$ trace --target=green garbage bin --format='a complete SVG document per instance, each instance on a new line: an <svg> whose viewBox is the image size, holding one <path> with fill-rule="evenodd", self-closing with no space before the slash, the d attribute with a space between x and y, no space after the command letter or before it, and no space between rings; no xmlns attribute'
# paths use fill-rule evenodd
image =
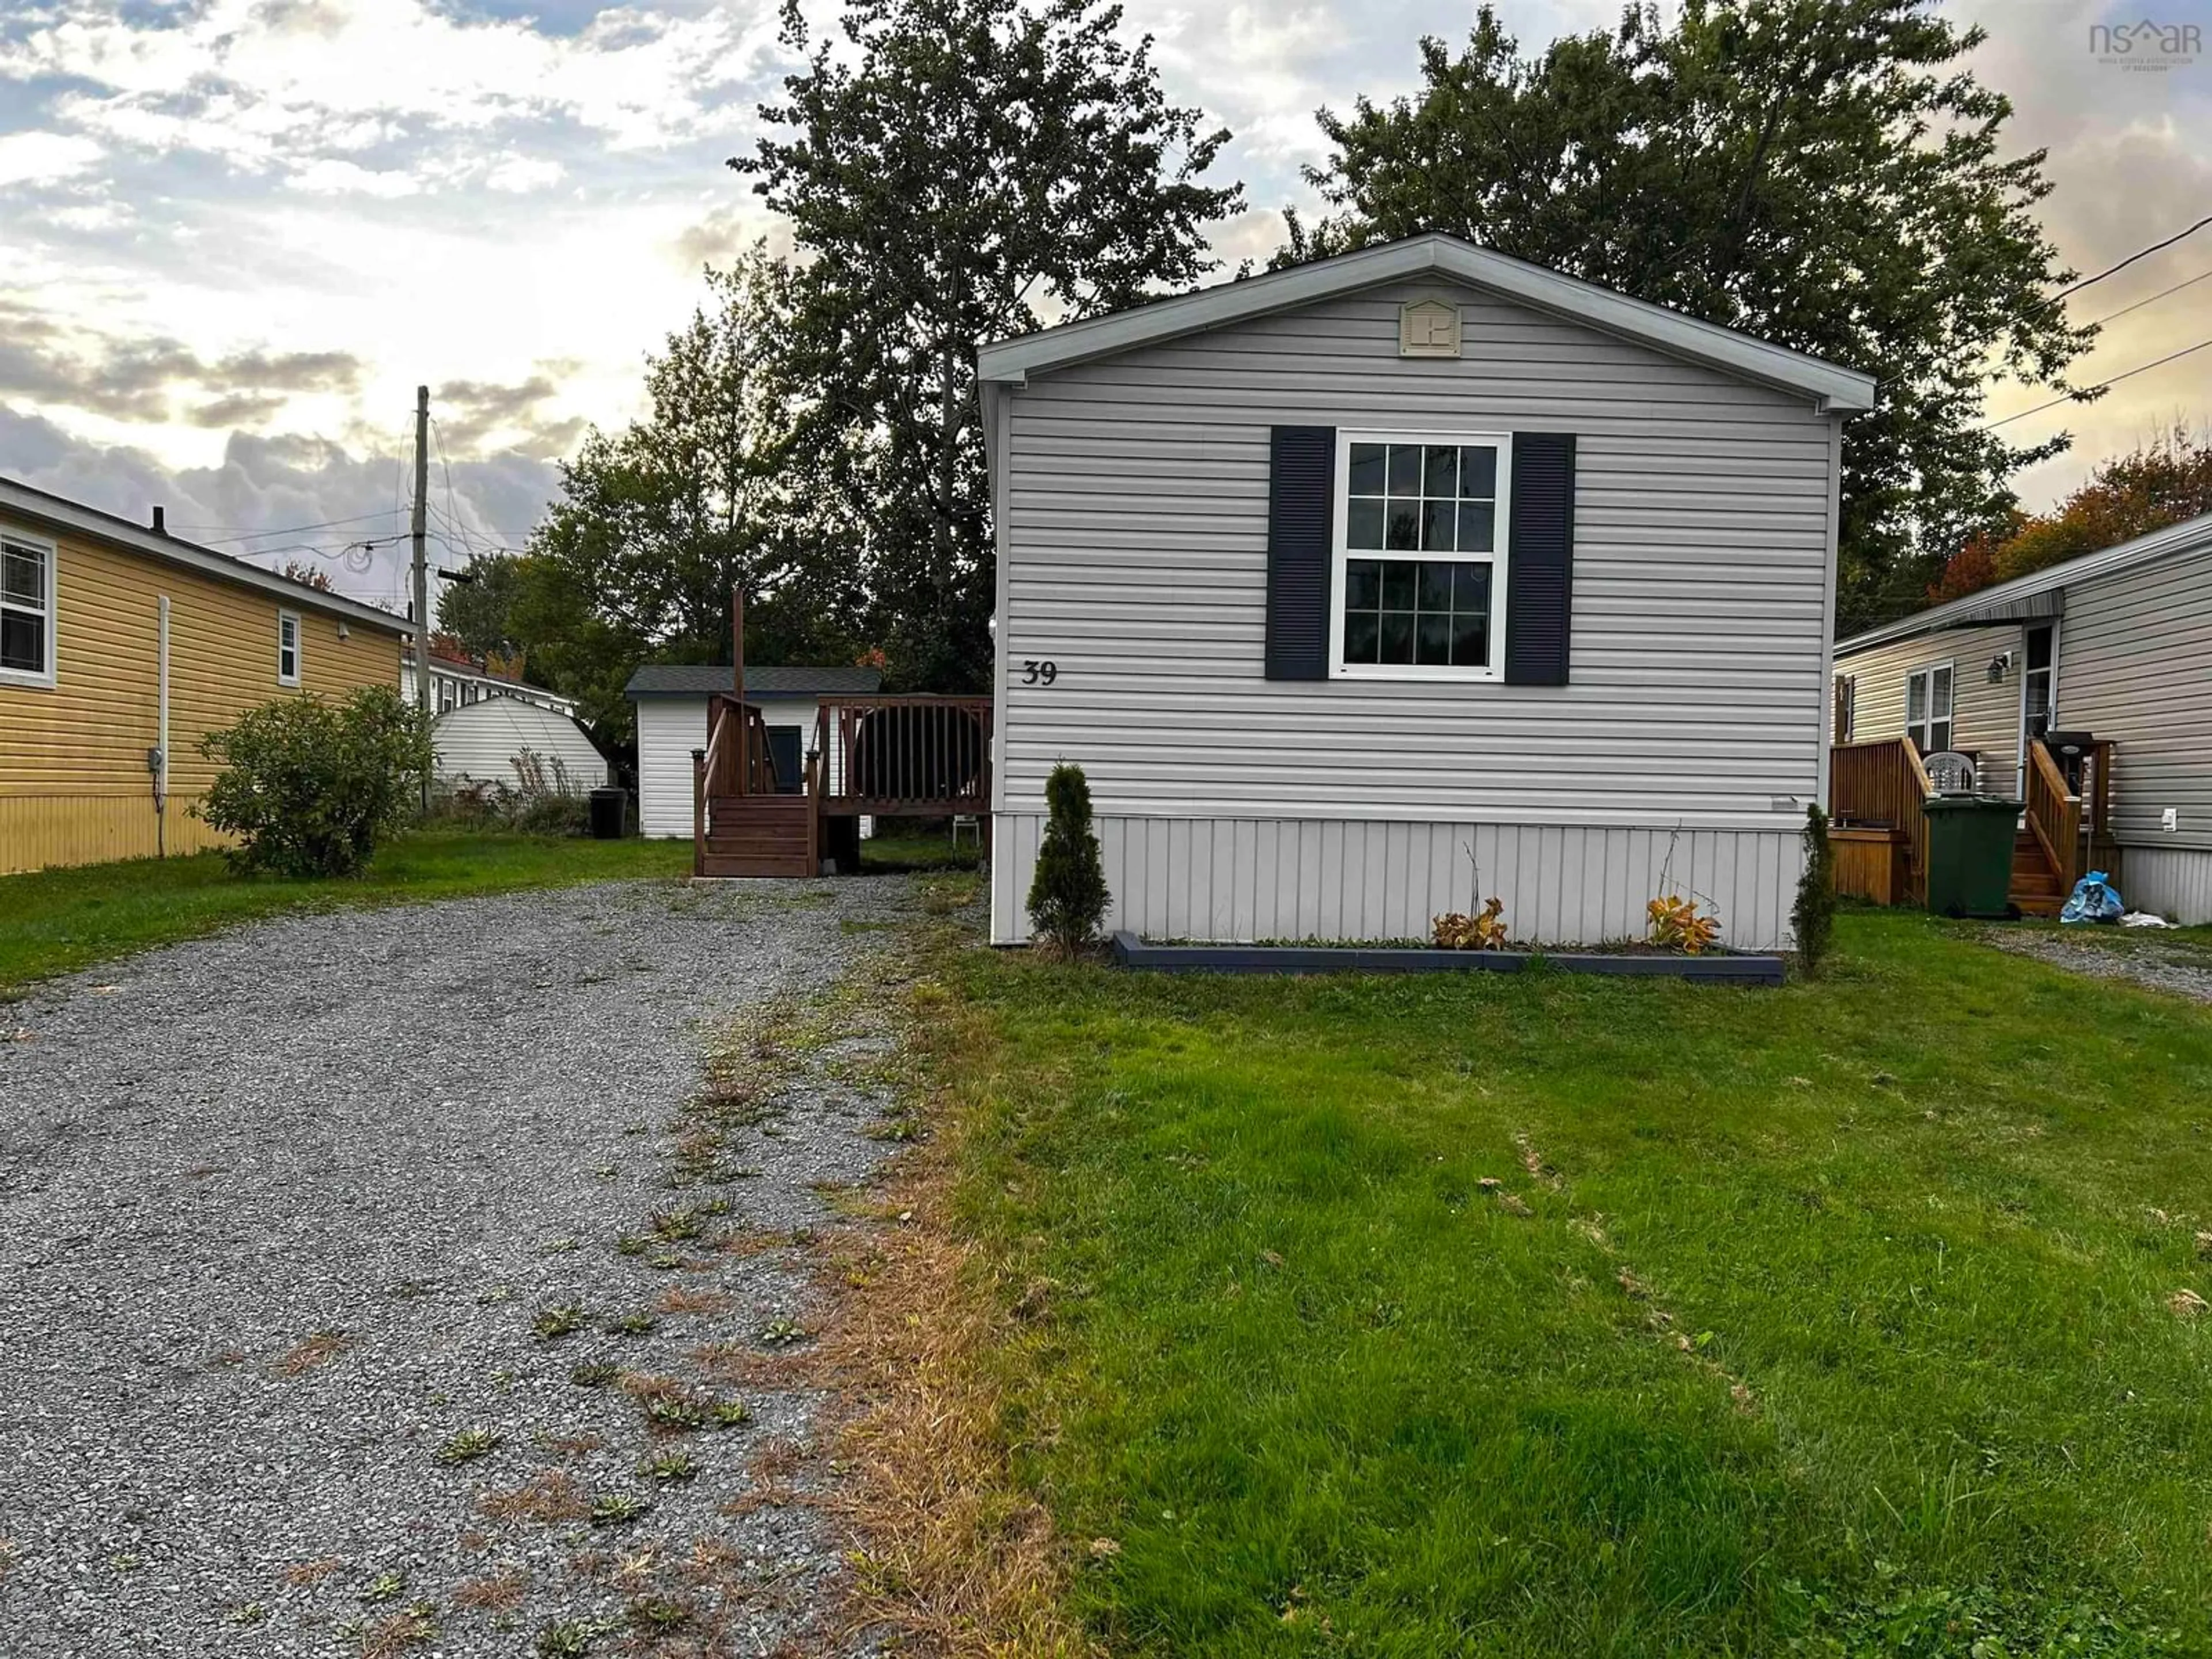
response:
<svg viewBox="0 0 2212 1659"><path fill-rule="evenodd" d="M1928 908L1935 914L1954 917L2002 917L2010 914L2009 889L2020 802L1980 796L1936 796L1923 802L1929 826L1929 864L1926 885Z"/></svg>

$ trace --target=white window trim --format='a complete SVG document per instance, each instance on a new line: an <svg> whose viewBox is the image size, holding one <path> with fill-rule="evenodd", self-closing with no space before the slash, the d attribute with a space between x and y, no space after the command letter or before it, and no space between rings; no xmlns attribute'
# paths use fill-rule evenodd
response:
<svg viewBox="0 0 2212 1659"><path fill-rule="evenodd" d="M1338 429L1332 507L1332 549L1328 605L1328 660L1330 678L1346 679L1498 684L1504 679L1512 441L1509 432ZM1498 473L1494 508L1494 546L1488 554L1466 557L1458 553L1382 552L1346 549L1350 448L1354 443L1486 445L1498 451ZM1348 561L1352 558L1413 559L1489 564L1492 571L1488 641L1491 665L1484 669L1421 665L1346 664L1343 659L1344 602Z"/></svg>
<svg viewBox="0 0 2212 1659"><path fill-rule="evenodd" d="M1833 740L1841 745L1856 742L1856 673L1844 673L1836 676L1837 696L1835 699L1837 722L1840 729L1836 733Z"/></svg>
<svg viewBox="0 0 2212 1659"><path fill-rule="evenodd" d="M58 545L49 538L2 526L6 540L43 554L45 558L44 664L40 671L0 668L0 685L33 689L53 689L58 685L57 648L58 605Z"/></svg>
<svg viewBox="0 0 2212 1659"><path fill-rule="evenodd" d="M1923 754L1956 751L1958 692L1959 685L1955 660L1949 659L1925 664L1908 671L1905 688L1905 734L1918 744ZM1932 744L1933 726L1937 723L1933 714L1933 678L1936 672L1948 671L1951 702L1940 723L1948 728L1947 743L1940 746ZM1913 680L1925 677L1929 684L1925 703L1926 715L1918 726L1928 733L1929 742L1921 742L1911 715L1911 691Z"/></svg>
<svg viewBox="0 0 2212 1659"><path fill-rule="evenodd" d="M304 632L299 613L280 609L277 613L278 630L277 652L277 683L283 687L297 688L302 682ZM285 631L289 623L291 633L292 671L288 677L283 668Z"/></svg>
<svg viewBox="0 0 2212 1659"><path fill-rule="evenodd" d="M2051 652L2049 669L2051 730L2059 729L2058 673L2062 619L2055 617L2024 624L2020 634L2019 657L2021 666L2019 691L2017 775L2024 781L2027 775L2029 734L2027 730L2029 669L2028 635L2038 627L2048 626L2051 633Z"/></svg>

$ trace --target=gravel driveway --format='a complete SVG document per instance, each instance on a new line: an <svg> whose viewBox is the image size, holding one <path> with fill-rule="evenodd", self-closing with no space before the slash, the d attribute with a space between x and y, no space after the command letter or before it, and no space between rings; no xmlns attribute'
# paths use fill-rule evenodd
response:
<svg viewBox="0 0 2212 1659"><path fill-rule="evenodd" d="M56 982L2 1014L0 1155L0 1652L32 1656L823 1652L841 1540L810 1494L828 1480L820 1400L776 1356L804 1349L810 1305L807 1229L831 1218L829 1194L867 1179L884 1153L863 1059L889 1039L854 1029L878 995L817 1020L811 1043L728 1035L724 1022L833 988L870 957L872 931L913 898L903 881L806 884L615 884L261 924ZM702 1054L735 1042L737 1055L702 1082Z"/></svg>
<svg viewBox="0 0 2212 1659"><path fill-rule="evenodd" d="M2165 940L2155 930L2123 939L2078 939L2067 933L2040 930L1986 928L1980 935L1987 944L2012 953L2033 957L2069 970L2100 978L2123 980L2203 1002L2212 1002L2212 956L2194 942Z"/></svg>

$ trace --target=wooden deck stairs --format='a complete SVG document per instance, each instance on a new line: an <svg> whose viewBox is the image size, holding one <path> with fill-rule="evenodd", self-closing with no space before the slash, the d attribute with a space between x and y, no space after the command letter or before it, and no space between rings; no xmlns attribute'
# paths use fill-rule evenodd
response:
<svg viewBox="0 0 2212 1659"><path fill-rule="evenodd" d="M2008 900L2024 915L2050 917L2057 915L2068 895L2039 839L2024 826L2015 836Z"/></svg>
<svg viewBox="0 0 2212 1659"><path fill-rule="evenodd" d="M711 797L708 803L708 823L696 873L705 877L807 878L818 872L818 859L815 840L814 803L805 793Z"/></svg>

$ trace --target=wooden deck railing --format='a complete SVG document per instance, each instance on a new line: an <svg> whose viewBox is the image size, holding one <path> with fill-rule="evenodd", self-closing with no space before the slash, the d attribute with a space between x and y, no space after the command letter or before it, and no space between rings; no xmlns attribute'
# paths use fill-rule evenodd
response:
<svg viewBox="0 0 2212 1659"><path fill-rule="evenodd" d="M737 795L772 794L777 791L777 780L764 717L758 707L741 703L733 696L717 695L708 700L708 738L703 750L695 751L693 787L695 875L702 870L714 800Z"/></svg>
<svg viewBox="0 0 2212 1659"><path fill-rule="evenodd" d="M989 810L993 699L920 696L825 699L817 717L815 747L819 755L823 811L841 815L929 816L987 813Z"/></svg>
<svg viewBox="0 0 2212 1659"><path fill-rule="evenodd" d="M708 799L723 797L776 793L779 786L764 715L758 706L740 702L735 697L719 694L709 699L709 740L708 750L706 790Z"/></svg>
<svg viewBox="0 0 2212 1659"><path fill-rule="evenodd" d="M1923 805L1933 792L1920 757L1910 740L1900 737L1831 746L1829 812L1838 824L1887 827L1903 835L1906 862L1903 883L1909 902L1925 903L1929 826Z"/></svg>
<svg viewBox="0 0 2212 1659"><path fill-rule="evenodd" d="M2056 876L2059 895L2069 895L2082 873L2082 803L2045 743L2039 739L2030 742L2024 813L2028 826Z"/></svg>

